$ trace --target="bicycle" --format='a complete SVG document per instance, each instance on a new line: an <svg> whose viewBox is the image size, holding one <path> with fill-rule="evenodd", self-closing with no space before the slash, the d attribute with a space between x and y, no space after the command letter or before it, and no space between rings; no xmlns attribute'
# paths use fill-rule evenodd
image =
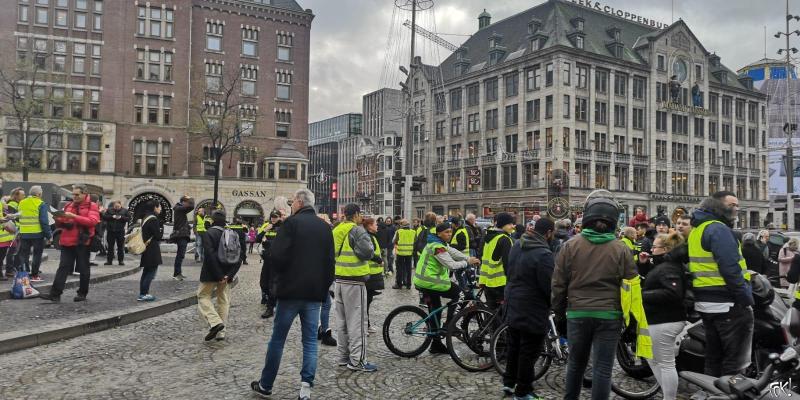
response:
<svg viewBox="0 0 800 400"><path fill-rule="evenodd" d="M548 324L549 328L543 344L543 349L534 364L534 381L540 379L548 370L552 363L559 365L566 365L568 358L568 348L565 340L560 337L555 322L555 314L551 312L548 319ZM506 349L508 324L503 323L494 333L491 340L491 355L492 363L495 369L501 376L505 374L506 362Z"/></svg>
<svg viewBox="0 0 800 400"><path fill-rule="evenodd" d="M404 305L396 308L388 314L383 324L382 333L383 339L388 349L393 353L401 357L409 358L418 356L428 348L434 338L447 340L448 329L440 328L442 311L455 304L456 315L461 308L478 303L483 291L477 290L474 284L474 268L468 268L463 279L467 285L462 286L462 295L460 299L451 301L444 305L429 312L418 306L410 305Z"/></svg>

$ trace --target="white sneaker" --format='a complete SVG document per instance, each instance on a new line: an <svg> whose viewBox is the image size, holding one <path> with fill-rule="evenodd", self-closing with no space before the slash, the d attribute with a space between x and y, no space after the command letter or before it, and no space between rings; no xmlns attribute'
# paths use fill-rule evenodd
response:
<svg viewBox="0 0 800 400"><path fill-rule="evenodd" d="M311 398L311 387L309 383L305 382L301 382L300 390L298 399L301 400L310 400Z"/></svg>

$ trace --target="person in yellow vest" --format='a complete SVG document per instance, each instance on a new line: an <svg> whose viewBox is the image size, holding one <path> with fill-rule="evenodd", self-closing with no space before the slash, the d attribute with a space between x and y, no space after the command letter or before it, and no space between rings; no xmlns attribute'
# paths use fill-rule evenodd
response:
<svg viewBox="0 0 800 400"><path fill-rule="evenodd" d="M48 215L49 211L49 206L42 199L42 186L35 185L30 188L30 194L19 203L19 216L18 220L19 232L19 251L18 270L28 264L32 251L32 259L30 263L31 282L41 282L45 279L41 278L40 269L42 255L46 241L50 241L51 233Z"/></svg>
<svg viewBox="0 0 800 400"><path fill-rule="evenodd" d="M18 214L19 202L25 198L25 193L23 189L18 187L11 191L5 202L5 217L14 221L14 225L17 232L19 231ZM19 256L19 240L12 241L8 249L5 262L6 268L6 277L13 278L16 272L16 265L18 264Z"/></svg>
<svg viewBox="0 0 800 400"><path fill-rule="evenodd" d="M406 219L401 219L399 223L399 227L393 239L394 248L397 255L396 264L397 273L395 277L395 285L391 288L396 289L403 287L410 289L411 285L412 256L413 254L414 241L416 233L410 226Z"/></svg>
<svg viewBox="0 0 800 400"><path fill-rule="evenodd" d="M207 221L206 214L206 210L203 208L198 208L195 213L195 221L194 225L195 237L196 240L195 245L195 262L203 262L203 246L202 244L207 230L211 225L211 221Z"/></svg>
<svg viewBox="0 0 800 400"><path fill-rule="evenodd" d="M378 237L378 226L376 220L371 217L365 217L362 221L362 226L369 234L375 248L373 257L368 261L370 274L366 283L367 295L367 310L368 332L372 334L377 332L377 329L372 326L369 316L369 311L372 303L375 297L381 294L380 290L385 289L384 276L384 260Z"/></svg>
<svg viewBox="0 0 800 400"><path fill-rule="evenodd" d="M335 280L334 291L337 334L337 364L359 372L377 372L377 366L367 361L366 353L367 321L367 298L366 283L370 276L369 261L375 254L375 247L371 237L360 224L362 220L360 207L355 204L349 204L344 207L345 221L341 223L333 230L335 259Z"/></svg>
<svg viewBox="0 0 800 400"><path fill-rule="evenodd" d="M454 233L450 245L454 248L464 253L469 253L470 238L468 230L464 224L460 216L454 216L449 219L454 229Z"/></svg>
<svg viewBox="0 0 800 400"><path fill-rule="evenodd" d="M8 251L11 247L17 230L15 222L11 219L6 217L5 212L6 206L4 200L0 200L0 280L9 280L10 277L6 276L3 272L3 267ZM8 266L8 271L14 266Z"/></svg>
<svg viewBox="0 0 800 400"><path fill-rule="evenodd" d="M486 233L484 245L482 252L482 259L478 281L479 286L483 286L488 306L492 309L497 309L503 301L506 282L506 272L504 266L508 264L508 256L513 245L513 241L510 235L515 232L515 219L510 213L500 212L495 217L495 227L488 229Z"/></svg>
<svg viewBox="0 0 800 400"><path fill-rule="evenodd" d="M552 306L562 333L566 330L569 343L569 355L566 380L565 400L576 400L580 398L584 373L591 353L593 358L591 399L608 399L610 395L612 372L617 344L623 327L623 310L622 291L624 280L633 280L638 277L629 249L618 240L615 235L620 206L614 199L602 197L589 198L584 206L583 225L582 233L565 242L556 257L556 264L552 282ZM640 290L637 298L641 298Z"/></svg>
<svg viewBox="0 0 800 400"><path fill-rule="evenodd" d="M273 209L269 216L269 220L265 222L259 227L258 232L257 239L261 244L262 269L260 274L261 304L266 305L266 309L261 316L263 318L271 318L274 314L274 309L276 305L276 300L272 286L272 275L271 244L277 236L279 230L283 222L279 211Z"/></svg>
<svg viewBox="0 0 800 400"><path fill-rule="evenodd" d="M441 298L443 297L453 300L458 300L461 289L450 281L450 272L463 269L470 265L478 265L481 261L474 257L470 257L459 251L449 246L453 231L450 223L445 222L436 226L433 233L427 232L427 243L420 256L413 278L414 285L422 294L429 311L432 311L441 307ZM438 337L435 337L429 351L433 354L444 354L448 352L447 348ZM441 326L447 326L447 321L455 311L456 304L449 304Z"/></svg>
<svg viewBox="0 0 800 400"><path fill-rule="evenodd" d="M695 300L695 310L700 313L706 334L705 359L705 374L718 377L724 375L735 375L742 371L750 364L754 317L752 308L754 304L750 282L750 276L741 252L741 248L731 229L737 218L739 209L737 197L733 192L721 191L704 200L693 214L692 223L693 228L688 236L689 258L689 270L692 275L692 289Z"/></svg>

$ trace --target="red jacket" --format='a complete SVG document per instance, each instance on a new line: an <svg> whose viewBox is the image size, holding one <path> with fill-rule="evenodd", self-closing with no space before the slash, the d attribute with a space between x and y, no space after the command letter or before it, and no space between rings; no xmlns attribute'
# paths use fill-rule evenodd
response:
<svg viewBox="0 0 800 400"><path fill-rule="evenodd" d="M76 218L70 218L60 217L56 218L56 226L62 229L59 242L61 246L78 246L80 230L87 230L89 235L86 242L83 244L88 245L91 239L95 234L95 227L100 221L99 209L97 204L92 202L87 194L85 201L79 204L71 202L64 206L64 211L76 214Z"/></svg>

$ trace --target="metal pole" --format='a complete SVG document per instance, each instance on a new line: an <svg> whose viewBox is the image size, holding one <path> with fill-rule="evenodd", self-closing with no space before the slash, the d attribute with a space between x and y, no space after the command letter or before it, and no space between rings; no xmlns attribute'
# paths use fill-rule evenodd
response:
<svg viewBox="0 0 800 400"><path fill-rule="evenodd" d="M787 229L791 231L795 229L794 216L794 201L792 197L794 190L794 175L792 142L793 134L790 110L790 80L791 76L790 43L789 39L791 34L789 27L789 0L786 0L786 29L785 33L786 37L786 88L785 97L786 121L789 125L787 134L788 136L788 144L786 150L786 165L787 187Z"/></svg>
<svg viewBox="0 0 800 400"><path fill-rule="evenodd" d="M404 217L410 220L412 216L413 207L411 186L413 182L413 155L414 151L413 134L413 124L412 103L413 89L411 84L407 85L408 97L407 112L406 135L404 143L406 147L405 166L405 176L403 189ZM412 0L411 33L410 58L409 71L409 78L413 78L415 71L415 67L414 60L415 56L416 12L417 0ZM409 83L414 79L409 79Z"/></svg>

